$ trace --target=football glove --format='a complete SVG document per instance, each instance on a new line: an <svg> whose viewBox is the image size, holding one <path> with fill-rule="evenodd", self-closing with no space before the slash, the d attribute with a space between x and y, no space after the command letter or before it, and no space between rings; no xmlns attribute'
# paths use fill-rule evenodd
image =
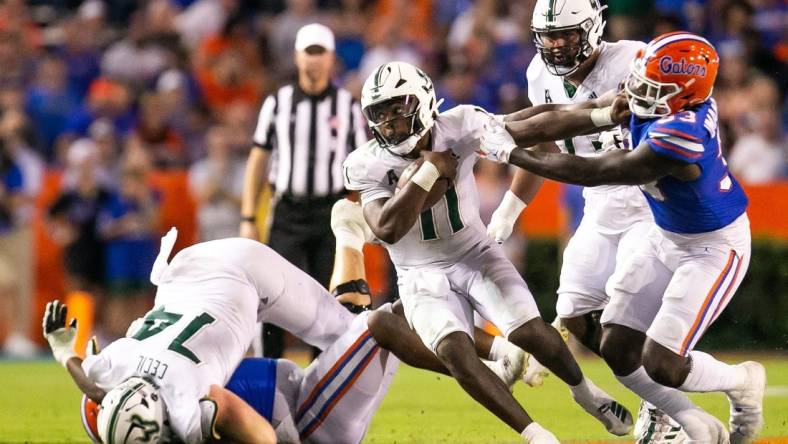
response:
<svg viewBox="0 0 788 444"><path fill-rule="evenodd" d="M515 142L503 123L491 116L490 119L483 126L480 137L480 145L477 152L480 156L492 161L503 163L508 163L509 157L511 153L517 146Z"/></svg>
<svg viewBox="0 0 788 444"><path fill-rule="evenodd" d="M58 300L55 300L47 303L42 324L44 337L46 338L52 350L53 355L58 362L65 367L68 360L73 357L77 356L74 349L77 333L77 321L74 317L67 326L66 324L67 306Z"/></svg>
<svg viewBox="0 0 788 444"><path fill-rule="evenodd" d="M491 219L487 227L487 233L489 237L499 244L503 243L511 234L520 214L527 204L512 192L508 190L497 208L492 215Z"/></svg>

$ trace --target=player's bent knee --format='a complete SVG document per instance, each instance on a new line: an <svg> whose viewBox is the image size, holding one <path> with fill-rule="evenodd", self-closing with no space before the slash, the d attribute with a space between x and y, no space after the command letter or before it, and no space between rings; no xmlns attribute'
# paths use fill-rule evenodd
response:
<svg viewBox="0 0 788 444"><path fill-rule="evenodd" d="M662 385L675 388L680 386L686 377L685 365L688 360L682 356L676 354L652 340L648 339L644 347L642 357L644 367L648 375L656 382Z"/></svg>
<svg viewBox="0 0 788 444"><path fill-rule="evenodd" d="M624 330L606 327L603 332L600 347L600 351L601 355L613 372L618 375L622 376L630 374L634 371L641 365L642 341L633 335L630 335Z"/></svg>
<svg viewBox="0 0 788 444"><path fill-rule="evenodd" d="M511 342L527 351L532 352L536 349L542 349L554 339L553 336L558 336L560 341L560 336L554 328L548 324L539 316L530 320L514 330L508 335L507 339Z"/></svg>
<svg viewBox="0 0 788 444"><path fill-rule="evenodd" d="M474 365L480 362L476 354L472 341L465 332L455 331L445 336L438 344L435 351L438 358L456 379L460 379L464 377L472 377Z"/></svg>

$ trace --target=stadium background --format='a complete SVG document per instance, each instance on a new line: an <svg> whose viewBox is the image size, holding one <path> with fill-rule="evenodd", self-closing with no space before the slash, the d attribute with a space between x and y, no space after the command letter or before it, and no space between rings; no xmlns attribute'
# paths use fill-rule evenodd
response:
<svg viewBox="0 0 788 444"><path fill-rule="evenodd" d="M125 331L126 322L152 302L152 288L110 276L98 285L83 286L64 270L63 246L70 238L52 212L52 205L86 167L111 194L145 196L156 210L153 223L127 226L101 242L117 253L96 267L112 269L112 260L155 248L160 234L173 225L180 229L179 248L201 239L201 225L221 220L237 226L239 190L233 188L214 220L205 220L194 184L188 181L197 165L216 163L242 169L262 98L293 76L292 50L296 29L315 20L329 25L337 35L337 82L357 95L364 78L377 64L398 59L421 65L434 79L444 110L461 103L475 103L500 114L527 106L525 68L535 53L528 27L534 0L321 0L150 0L79 1L5 0L0 7L0 158L19 163L26 185L15 197L23 203L11 208L12 193L0 193L0 344L4 344L0 373L21 378L30 369L14 359L45 356L39 318L45 301L66 297L82 322L82 337L94 331L107 340ZM608 2L606 40L647 40L661 33L683 28L704 35L718 47L722 64L715 91L729 165L749 193L754 237L753 259L745 282L720 320L712 327L700 347L782 356L788 344L788 102L788 5L782 0L616 0ZM546 318L552 319L562 247L583 211L578 189L549 182L522 218L517 234L506 244L511 258L525 275ZM509 173L504 167L482 162L477 170L484 218L489 218L508 184ZM390 265L380 248L366 250L371 283L378 300L392 296ZM29 308L12 304L14 290L28 293ZM40 349L31 348L12 331L21 319L26 337ZM93 161L85 162L86 153L99 153Z"/></svg>

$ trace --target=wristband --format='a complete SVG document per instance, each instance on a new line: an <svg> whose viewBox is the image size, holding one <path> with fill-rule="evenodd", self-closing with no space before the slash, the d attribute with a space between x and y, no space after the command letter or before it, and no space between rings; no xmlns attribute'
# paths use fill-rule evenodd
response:
<svg viewBox="0 0 788 444"><path fill-rule="evenodd" d="M411 177L410 181L414 183L423 189L429 192L434 184L440 176L440 172L435 165L428 161L424 161L423 163L416 173Z"/></svg>
<svg viewBox="0 0 788 444"><path fill-rule="evenodd" d="M603 127L610 126L614 124L611 114L613 108L609 106L602 108L596 108L591 111L590 116L592 123L597 127Z"/></svg>
<svg viewBox="0 0 788 444"><path fill-rule="evenodd" d="M496 211L501 211L508 220L516 221L520 214L528 205L524 202L515 194L511 190L507 190L503 198Z"/></svg>
<svg viewBox="0 0 788 444"><path fill-rule="evenodd" d="M70 359L74 357L79 357L73 350L69 349L59 349L57 350L53 349L53 356L64 368L68 368L67 363Z"/></svg>

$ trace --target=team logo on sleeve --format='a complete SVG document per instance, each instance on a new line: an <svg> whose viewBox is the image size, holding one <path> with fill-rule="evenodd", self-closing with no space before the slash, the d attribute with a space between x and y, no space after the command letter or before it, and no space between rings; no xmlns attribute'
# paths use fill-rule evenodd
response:
<svg viewBox="0 0 788 444"><path fill-rule="evenodd" d="M706 76L706 68L704 65L693 63L688 63L685 58L681 58L679 61L675 61L671 56L665 56L660 59L659 65L662 72L668 74L681 74L702 76Z"/></svg>

